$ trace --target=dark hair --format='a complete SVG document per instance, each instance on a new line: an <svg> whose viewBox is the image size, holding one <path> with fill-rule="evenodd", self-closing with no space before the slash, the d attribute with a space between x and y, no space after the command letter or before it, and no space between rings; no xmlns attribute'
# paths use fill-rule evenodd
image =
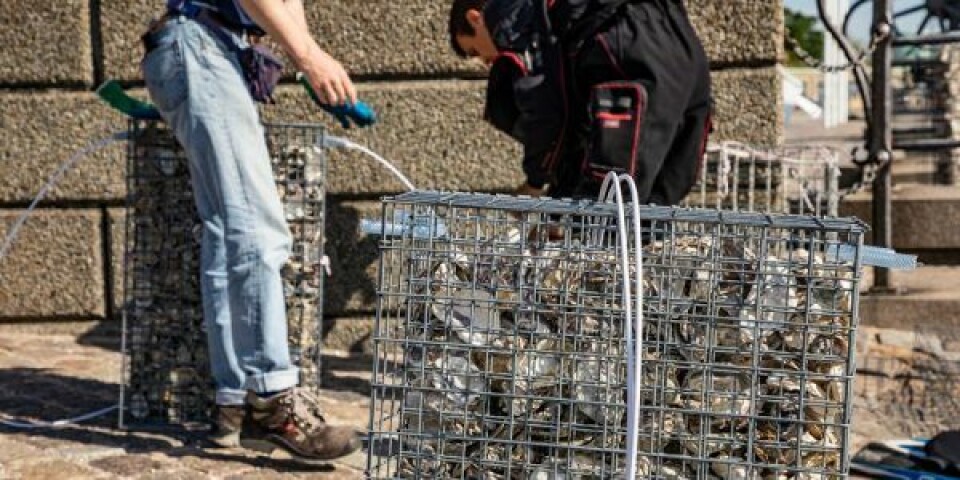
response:
<svg viewBox="0 0 960 480"><path fill-rule="evenodd" d="M467 20L466 15L469 10L476 10L482 12L488 0L453 0L449 20L449 33L451 46L457 55L461 57L467 57L466 52L463 51L457 41L457 36L462 35L472 36L476 33L473 27Z"/></svg>

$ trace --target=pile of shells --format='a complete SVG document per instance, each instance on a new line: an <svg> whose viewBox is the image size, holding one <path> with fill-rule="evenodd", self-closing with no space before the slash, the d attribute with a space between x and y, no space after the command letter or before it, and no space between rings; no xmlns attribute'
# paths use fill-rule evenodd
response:
<svg viewBox="0 0 960 480"><path fill-rule="evenodd" d="M166 127L150 122L137 125L128 165L128 199L125 277L126 341L129 363L125 398L131 423L184 423L205 421L213 404L214 391L210 374L199 281L202 227L196 213L185 154ZM275 179L294 241L291 256L283 272L291 353L302 372L302 384L317 387L320 381L319 351L322 290L325 262L323 254L324 186L324 160L308 143L276 142L273 138L283 138L283 127L267 127L267 133Z"/></svg>
<svg viewBox="0 0 960 480"><path fill-rule="evenodd" d="M406 262L404 319L393 333L406 346L397 373L404 390L398 411L399 433L409 443L399 454L397 473L401 478L565 479L622 478L627 416L628 349L622 319L619 263L613 251L593 246L591 239L568 231L565 240L520 243L518 232L508 231L468 246L433 238L428 261ZM851 403L847 397L856 274L851 265L831 261L824 255L741 234L733 241L707 235L679 235L644 246L644 317L638 443L643 474L652 478L801 479L828 478L838 474L845 446L843 418Z"/></svg>

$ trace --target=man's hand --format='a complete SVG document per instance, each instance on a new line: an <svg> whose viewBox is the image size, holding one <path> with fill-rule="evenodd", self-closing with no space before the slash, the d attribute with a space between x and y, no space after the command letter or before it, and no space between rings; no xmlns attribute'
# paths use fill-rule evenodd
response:
<svg viewBox="0 0 960 480"><path fill-rule="evenodd" d="M537 188L532 186L525 182L524 181L517 189L515 193L516 195L523 196L540 197L545 193L543 188Z"/></svg>
<svg viewBox="0 0 960 480"><path fill-rule="evenodd" d="M300 67L323 104L335 106L346 104L355 104L357 97L355 88L349 76L341 64L317 46L313 50L313 54L304 59Z"/></svg>
<svg viewBox="0 0 960 480"><path fill-rule="evenodd" d="M315 41L309 31L303 10L301 0L239 0L240 5L248 15L275 40L279 43L306 77L323 103L333 106L356 102L356 92L353 84L342 65L325 52Z"/></svg>

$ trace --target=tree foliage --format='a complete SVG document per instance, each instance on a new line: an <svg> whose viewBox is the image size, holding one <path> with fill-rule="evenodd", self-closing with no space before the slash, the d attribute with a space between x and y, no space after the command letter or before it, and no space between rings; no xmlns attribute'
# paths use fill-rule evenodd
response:
<svg viewBox="0 0 960 480"><path fill-rule="evenodd" d="M807 15L790 9L785 9L785 18L786 26L785 35L790 35L800 47L813 57L822 61L824 53L824 33L818 29L818 20L816 17ZM785 50L788 56L787 60L788 66L801 66L805 65L796 54L790 44L785 38Z"/></svg>

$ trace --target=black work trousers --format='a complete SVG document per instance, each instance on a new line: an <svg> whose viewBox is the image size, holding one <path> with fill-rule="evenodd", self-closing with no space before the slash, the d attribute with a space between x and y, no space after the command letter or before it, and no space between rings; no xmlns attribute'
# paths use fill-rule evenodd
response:
<svg viewBox="0 0 960 480"><path fill-rule="evenodd" d="M566 147L557 166L556 185L551 186L550 195L556 197L595 197L599 191L600 181L585 174L584 160L592 124L588 108L591 91L598 85L608 82L640 82L647 91L647 104L636 148L634 174L641 202L668 205L679 204L696 182L711 124L711 87L708 61L701 43L680 0L635 0L621 7L617 15L589 37L578 50L568 53L567 70L570 118Z"/></svg>

